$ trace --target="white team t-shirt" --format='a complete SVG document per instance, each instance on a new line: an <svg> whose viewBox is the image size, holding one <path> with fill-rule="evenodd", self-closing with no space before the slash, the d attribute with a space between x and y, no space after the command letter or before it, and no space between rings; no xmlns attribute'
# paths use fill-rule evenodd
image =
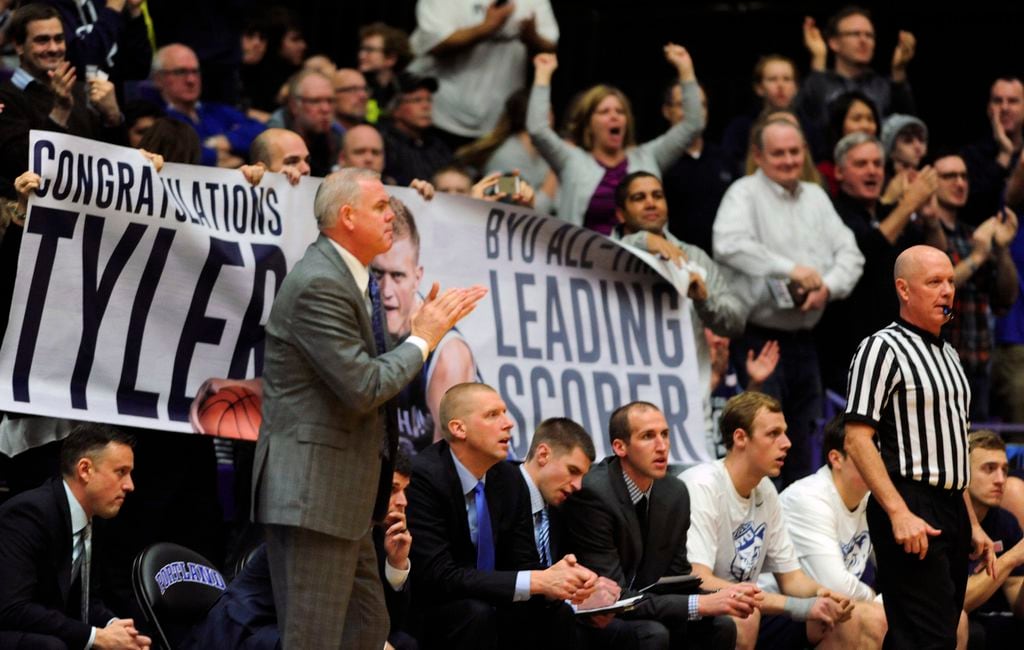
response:
<svg viewBox="0 0 1024 650"><path fill-rule="evenodd" d="M833 480L830 467L826 464L815 473L795 482L785 489L779 497L784 514L786 526L802 568L814 580L825 587L851 596L857 600L869 600L875 597L873 590L861 581L871 553L871 544L866 517L867 494L852 512L843 502Z"/></svg>
<svg viewBox="0 0 1024 650"><path fill-rule="evenodd" d="M767 476L756 486L748 499L738 495L722 459L690 468L678 476L686 483L690 496L691 522L687 537L687 556L690 562L710 566L714 576L736 582L754 582L761 572L783 573L799 569L800 565L785 527L776 489Z"/></svg>

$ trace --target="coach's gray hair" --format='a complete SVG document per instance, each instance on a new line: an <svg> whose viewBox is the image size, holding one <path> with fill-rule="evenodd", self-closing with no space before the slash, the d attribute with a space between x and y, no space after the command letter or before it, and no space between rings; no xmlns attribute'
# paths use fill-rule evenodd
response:
<svg viewBox="0 0 1024 650"><path fill-rule="evenodd" d="M880 153L883 166L885 162L885 156L884 149L879 139L873 135L864 132L858 131L848 134L840 139L836 145L833 154L833 159L837 168L842 167L850 150L860 145L867 143L875 144L878 148Z"/></svg>
<svg viewBox="0 0 1024 650"><path fill-rule="evenodd" d="M340 208L344 205L353 205L360 198L361 190L360 181L367 180L379 180L380 176L376 171L360 168L345 168L326 177L319 187L315 198L314 207L318 228L322 230L330 228L335 225Z"/></svg>

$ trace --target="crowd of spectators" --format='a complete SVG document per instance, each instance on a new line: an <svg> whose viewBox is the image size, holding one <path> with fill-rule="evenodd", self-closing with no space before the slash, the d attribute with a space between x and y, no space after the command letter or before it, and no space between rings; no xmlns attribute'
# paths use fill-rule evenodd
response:
<svg viewBox="0 0 1024 650"><path fill-rule="evenodd" d="M827 404L845 399L849 366L862 339L898 318L892 267L902 250L924 243L946 252L955 269L956 297L941 336L956 348L970 385L973 424L1024 424L1024 240L1016 218L1024 200L1024 84L1018 76L992 78L987 110L990 134L962 149L949 148L955 134L934 132L918 115L911 83L917 46L913 33L900 31L886 70L876 71L875 26L867 9L844 7L821 28L809 17L802 24L810 71L802 81L792 58L767 52L755 64L751 83L759 105L726 120L720 142L705 136L709 107L695 60L682 44L664 43L663 133L641 144L630 97L607 83L584 88L556 75L559 29L549 0L483 3L418 0L413 33L379 22L360 27L357 59L337 62L310 49L297 16L282 5L259 13L240 30L241 62L217 81L235 84L231 92L204 93L206 60L189 44L162 41L144 0L43 0L0 4L3 45L14 57L0 84L0 336L6 331L28 194L38 183L27 175L29 130L50 130L143 149L163 160L239 169L256 185L264 172L284 172L292 181L357 166L378 172L387 183L519 203L659 256L687 271L708 447L720 460L681 474L690 496L667 471L668 448L658 407L640 402L621 407L608 428L614 455L593 467L593 446L571 421L541 424L520 474L477 447L473 431L452 434L449 423L501 399L491 388L476 384L446 409L444 385L417 406L424 428L407 451L431 454L395 474L402 494L378 552L404 566L380 565L394 593L412 586L391 640L399 647L415 647L410 630L437 648L484 637L488 629L512 630L524 615L559 630L570 620L551 599L606 604L668 574L691 571L734 600L651 597L645 606L621 616L595 616L571 638L600 647L684 647L685 639L712 647L787 647L881 643L886 624L874 589L864 508L868 491L843 451L841 426L823 427ZM999 610L1024 618L1021 484L1010 477L1005 446L995 433L971 436L971 494L978 520L1004 543L997 577L970 577L959 640L1014 638ZM499 568L543 567L552 581L524 587L522 575L474 576L479 529L475 501L456 513L444 510L447 448L463 469L481 467L489 490L507 483L507 520L492 512L494 531L515 540L497 549ZM607 523L607 539L555 531L560 518L586 528L613 510L617 499L638 516ZM416 273L419 239L411 223L411 267L382 255L373 268L386 292L390 275ZM762 531L736 559L720 545L747 518ZM686 513L690 535L654 517L674 499ZM552 84L566 84L575 95L561 119L551 109ZM772 469L758 465L762 434L785 463ZM526 600L539 593L549 600L511 613L487 603ZM519 177L515 195L490 192L505 174ZM680 547L681 557L645 556L646 545ZM408 483L411 542L390 539L405 532L405 487ZM9 603L0 601L0 630L14 619ZM406 318L415 297L392 298ZM580 598L555 585L555 577L576 584ZM394 337L408 336L407 323L388 324ZM235 465L252 459L236 445ZM212 443L191 443L212 457ZM0 588L0 598L21 597Z"/></svg>

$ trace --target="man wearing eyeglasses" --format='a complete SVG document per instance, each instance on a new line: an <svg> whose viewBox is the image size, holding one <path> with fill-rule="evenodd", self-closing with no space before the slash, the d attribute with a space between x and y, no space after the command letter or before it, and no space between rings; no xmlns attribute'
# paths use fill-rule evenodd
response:
<svg viewBox="0 0 1024 650"><path fill-rule="evenodd" d="M335 117L345 131L366 122L367 106L369 96L367 82L363 74L357 70L349 68L341 68L334 74L335 112Z"/></svg>
<svg viewBox="0 0 1024 650"><path fill-rule="evenodd" d="M954 154L941 155L932 163L939 181L931 208L945 231L946 249L954 266L956 292L951 319L942 329L943 338L950 342L957 351L971 388L970 420L976 422L988 420L990 388L990 362L993 334L989 323L990 315L1004 313L1014 302L1019 292L1018 275L1008 247L1016 235L1018 224L1016 215L1008 208L973 227L958 218L969 197L968 169L963 158Z"/></svg>
<svg viewBox="0 0 1024 650"><path fill-rule="evenodd" d="M803 125L815 127L808 134L815 159L823 159L831 156L826 139L828 106L837 96L852 90L861 91L872 100L882 117L895 113L916 114L914 101L907 78L907 66L914 57L916 42L914 34L900 30L892 57L890 77L884 77L870 68L875 53L876 35L869 11L858 6L847 6L830 18L826 30L827 42L811 18L806 18L804 25L804 42L812 58L811 69L795 102ZM833 69L825 69L828 51L834 54Z"/></svg>
<svg viewBox="0 0 1024 650"><path fill-rule="evenodd" d="M385 145L385 175L393 177L399 185L407 185L415 178L430 179L437 170L453 161L452 151L434 128L433 115L433 97L438 88L438 81L431 77L419 77L405 72L398 78L398 90L390 111L390 118L381 122L380 129Z"/></svg>
<svg viewBox="0 0 1024 650"><path fill-rule="evenodd" d="M233 107L213 102L201 102L202 85L199 61L194 51L185 45L175 43L159 48L154 59L154 70L152 78L166 105L167 116L189 123L195 128L202 144L201 162L205 165L236 168L243 164L253 139L266 128L263 124L249 118Z"/></svg>
<svg viewBox="0 0 1024 650"><path fill-rule="evenodd" d="M123 117L117 103L113 83L106 79L92 78L83 83L79 82L74 68L66 59L65 33L58 12L48 5L31 4L14 11L6 34L14 44L20 62L11 79L0 84L0 101L4 106L0 133L0 185L13 196L12 180L28 168L29 130L36 129L62 132L119 144L125 143L127 138Z"/></svg>
<svg viewBox="0 0 1024 650"><path fill-rule="evenodd" d="M335 98L333 85L330 79L317 71L305 70L293 75L288 84L288 101L285 107L276 111L268 122L267 127L289 129L301 136L309 152L310 173L314 176L326 176L337 159L340 149L341 135L344 130L334 119Z"/></svg>

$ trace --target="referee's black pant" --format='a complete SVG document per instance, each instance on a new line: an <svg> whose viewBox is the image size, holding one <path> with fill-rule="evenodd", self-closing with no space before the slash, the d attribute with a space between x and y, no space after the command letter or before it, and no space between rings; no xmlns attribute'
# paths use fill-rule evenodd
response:
<svg viewBox="0 0 1024 650"><path fill-rule="evenodd" d="M878 587L882 595L888 626L884 648L926 650L955 648L957 627L963 604L968 574L968 558L971 548L971 527L962 492L937 488L920 482L894 478L894 484L911 511L942 532L939 536L929 538L928 552L924 559L904 551L903 546L894 540L890 518L873 496L868 502L867 517L878 566Z"/></svg>

